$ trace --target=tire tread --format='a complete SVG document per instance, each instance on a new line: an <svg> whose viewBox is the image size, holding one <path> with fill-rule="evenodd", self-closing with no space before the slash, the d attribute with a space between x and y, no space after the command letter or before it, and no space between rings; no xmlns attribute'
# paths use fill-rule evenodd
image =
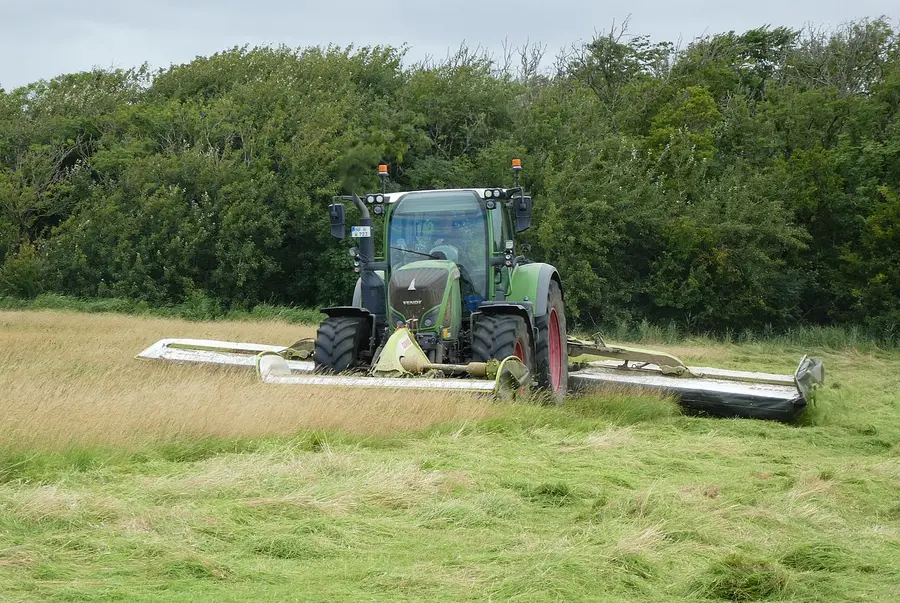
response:
<svg viewBox="0 0 900 603"><path fill-rule="evenodd" d="M354 317L328 317L321 323L317 332L314 356L317 372L329 372L340 373L355 367L363 333L364 320Z"/></svg>

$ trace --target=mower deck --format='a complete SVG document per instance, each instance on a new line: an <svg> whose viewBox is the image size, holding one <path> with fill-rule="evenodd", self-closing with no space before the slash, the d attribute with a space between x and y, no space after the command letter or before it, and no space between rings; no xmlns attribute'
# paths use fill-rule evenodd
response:
<svg viewBox="0 0 900 603"><path fill-rule="evenodd" d="M675 396L685 409L694 413L720 417L740 417L789 421L796 419L813 400L818 386L825 380L821 361L804 356L793 375L731 370L708 367L688 367L660 352L661 365L645 362L630 365L618 360L602 360L573 365L569 373L569 389L574 392L585 393L593 390L640 391ZM281 346L195 339L162 339L138 354L137 358L181 363L239 367L256 370L263 383L278 384L361 388L435 390L481 393L499 393L510 390L510 383L498 379L422 376L323 375L315 374L315 364L309 360L284 359L283 354L289 349ZM629 348L615 348L617 357ZM673 365L684 370L673 371Z"/></svg>
<svg viewBox="0 0 900 603"><path fill-rule="evenodd" d="M687 367L693 376L687 377L663 374L656 365L646 365L639 368L627 367L616 361L600 361L590 363L580 370L569 372L570 388L577 391L604 389L649 392L675 396L684 408L695 413L719 417L738 417L792 421L802 414L810 400L810 388L798 382L798 377L821 366L804 358L794 376L789 375L728 370L705 367ZM815 378L812 383L820 383Z"/></svg>

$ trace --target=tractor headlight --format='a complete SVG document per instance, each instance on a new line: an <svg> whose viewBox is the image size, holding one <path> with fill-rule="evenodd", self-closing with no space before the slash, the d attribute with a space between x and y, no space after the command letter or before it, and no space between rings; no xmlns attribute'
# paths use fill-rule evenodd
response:
<svg viewBox="0 0 900 603"><path fill-rule="evenodd" d="M384 197L382 194L378 194L375 199L375 202L379 204L383 203L384 201Z"/></svg>
<svg viewBox="0 0 900 603"><path fill-rule="evenodd" d="M376 215L382 215L384 212L384 206L382 205L377 205L376 203L373 210Z"/></svg>
<svg viewBox="0 0 900 603"><path fill-rule="evenodd" d="M493 197L493 195L494 191L489 189L484 192L484 197L487 199L489 199Z"/></svg>
<svg viewBox="0 0 900 603"><path fill-rule="evenodd" d="M373 204L375 201L375 195L367 195L366 198L366 202L370 204Z"/></svg>

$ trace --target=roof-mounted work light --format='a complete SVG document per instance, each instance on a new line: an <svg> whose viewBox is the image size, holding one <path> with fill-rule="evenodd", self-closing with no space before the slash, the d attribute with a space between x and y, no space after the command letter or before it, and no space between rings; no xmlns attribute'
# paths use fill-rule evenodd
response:
<svg viewBox="0 0 900 603"><path fill-rule="evenodd" d="M388 170L388 165L385 163L381 163L378 167L378 174L381 180L382 186L382 194L386 192L386 182L389 175Z"/></svg>

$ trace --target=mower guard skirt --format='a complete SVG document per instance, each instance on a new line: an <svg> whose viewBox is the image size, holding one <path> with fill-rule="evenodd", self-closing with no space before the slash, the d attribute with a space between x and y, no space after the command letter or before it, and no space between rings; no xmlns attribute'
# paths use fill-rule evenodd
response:
<svg viewBox="0 0 900 603"><path fill-rule="evenodd" d="M805 357L800 362L793 376L776 374L726 370L706 367L688 367L691 376L663 375L655 365L647 365L639 368L623 367L621 363L610 361L592 362L582 369L569 374L570 386L577 391L585 392L594 389L611 389L621 391L651 391L674 396L689 413L716 417L765 419L789 422L801 415L814 397L816 390L825 380L821 360Z"/></svg>
<svg viewBox="0 0 900 603"><path fill-rule="evenodd" d="M256 368L256 356L264 352L283 353L287 348L282 346L197 339L164 339L155 343L137 355L137 359L161 360L181 364L198 364L241 367L251 369ZM289 367L294 371L313 373L314 363L310 361L287 360Z"/></svg>
<svg viewBox="0 0 900 603"><path fill-rule="evenodd" d="M519 384L513 371L505 370L502 364L495 379L447 378L420 376L410 377L383 377L344 375L323 375L303 374L277 353L273 352L262 352L255 359L257 372L262 382L272 384L341 387L358 388L434 390L496 394L514 397Z"/></svg>
<svg viewBox="0 0 900 603"><path fill-rule="evenodd" d="M268 374L261 376L262 382L272 384L344 387L357 388L402 389L456 391L466 391L491 393L494 389L494 381L472 379L406 378L360 377L325 375L312 375L294 374L281 376Z"/></svg>
<svg viewBox="0 0 900 603"><path fill-rule="evenodd" d="M381 377L346 375L325 375L315 374L315 364L310 360L287 360L281 356L289 348L273 345L197 339L163 339L151 345L135 357L139 359L164 361L175 364L188 364L255 369L262 383L362 388L436 390L494 394L506 397L516 397L519 388L518 375L512 363L501 363L497 376L491 379L457 378L443 378L423 376L409 377Z"/></svg>

